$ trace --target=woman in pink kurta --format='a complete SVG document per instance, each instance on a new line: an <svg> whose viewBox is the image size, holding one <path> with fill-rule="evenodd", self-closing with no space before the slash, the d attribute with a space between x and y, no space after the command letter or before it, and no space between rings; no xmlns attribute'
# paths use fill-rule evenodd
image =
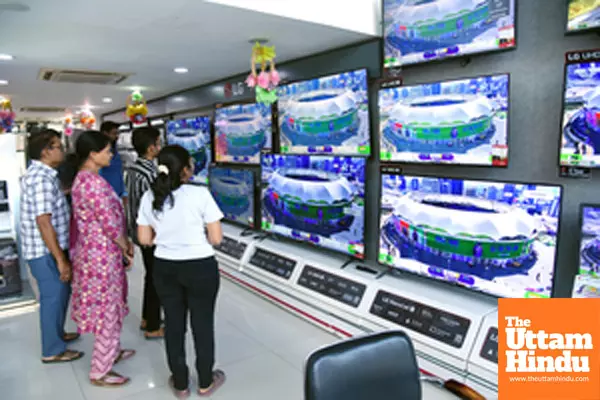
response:
<svg viewBox="0 0 600 400"><path fill-rule="evenodd" d="M124 210L120 199L106 180L99 175L100 168L109 165L112 155L110 143L106 136L96 131L88 131L81 134L76 143L76 150L80 167L72 187L72 221L70 253L73 267L72 282L72 318L76 323L80 333L92 333L95 337L95 342L90 375L91 382L98 386L122 386L130 380L112 371L113 365L134 355L134 350L120 350L120 337L123 320L128 313L127 300L127 278L123 257L127 258L130 265L133 254L133 246L126 236Z"/></svg>

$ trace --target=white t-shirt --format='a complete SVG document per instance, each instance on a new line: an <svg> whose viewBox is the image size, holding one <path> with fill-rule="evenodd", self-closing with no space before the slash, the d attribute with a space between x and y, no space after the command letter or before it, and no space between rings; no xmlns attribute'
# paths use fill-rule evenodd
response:
<svg viewBox="0 0 600 400"><path fill-rule="evenodd" d="M191 260L209 257L214 255L214 249L207 240L204 225L221 220L224 216L211 194L206 187L189 185L185 184L173 192L174 205L172 206L167 197L162 212L154 211L152 205L154 196L151 190L147 191L142 198L137 219L138 226L151 226L155 232L156 257L168 260Z"/></svg>

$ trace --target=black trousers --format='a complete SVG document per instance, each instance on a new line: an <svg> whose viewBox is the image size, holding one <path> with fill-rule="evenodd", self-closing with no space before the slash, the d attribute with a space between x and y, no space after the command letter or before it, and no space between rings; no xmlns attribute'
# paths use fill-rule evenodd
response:
<svg viewBox="0 0 600 400"><path fill-rule="evenodd" d="M165 260L156 258L154 274L155 284L166 316L165 333L166 349L169 367L173 376L175 389L184 390L189 386L189 370L186 362L185 343L185 336L187 328L187 318L189 309L196 354L196 366L200 388L208 388L212 383L212 377L215 359L214 320L215 305L220 283L220 278L217 260L213 257L203 259L180 261Z"/></svg>
<svg viewBox="0 0 600 400"><path fill-rule="evenodd" d="M160 329L160 301L155 287L153 275L154 267L154 253L155 247L143 247L141 248L145 270L144 288L142 310L142 319L146 321L146 331L151 332L156 331Z"/></svg>

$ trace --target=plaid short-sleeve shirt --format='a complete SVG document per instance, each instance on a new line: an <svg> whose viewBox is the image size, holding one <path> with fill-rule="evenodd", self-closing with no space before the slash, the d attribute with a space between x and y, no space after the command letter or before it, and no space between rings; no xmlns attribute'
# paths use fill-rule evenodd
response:
<svg viewBox="0 0 600 400"><path fill-rule="evenodd" d="M61 189L57 171L37 160L33 160L28 168L26 173L21 180L21 199L20 210L21 216L20 227L23 255L27 261L47 255L49 251L42 238L36 222L36 217L47 214L51 215L51 223L55 230L60 247L65 250L69 247L69 231L70 213L68 204L65 196Z"/></svg>

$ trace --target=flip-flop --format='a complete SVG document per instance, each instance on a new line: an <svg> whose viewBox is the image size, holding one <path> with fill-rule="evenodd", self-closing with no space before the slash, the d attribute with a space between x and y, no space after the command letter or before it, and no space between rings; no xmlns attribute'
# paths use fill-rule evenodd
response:
<svg viewBox="0 0 600 400"><path fill-rule="evenodd" d="M168 381L168 384L175 397L179 399L184 399L188 398L191 394L189 388L184 390L179 390L175 388L174 383L173 377L171 376Z"/></svg>
<svg viewBox="0 0 600 400"><path fill-rule="evenodd" d="M120 350L119 354L115 360L113 364L114 365L118 363L129 359L133 357L136 353L136 351L131 349Z"/></svg>
<svg viewBox="0 0 600 400"><path fill-rule="evenodd" d="M205 390L198 388L197 394L202 397L207 397L212 395L216 391L225 383L226 377L225 373L221 370L214 370L213 373L213 382L211 386Z"/></svg>
<svg viewBox="0 0 600 400"><path fill-rule="evenodd" d="M42 363L47 364L63 363L72 362L81 359L85 354L82 352L71 350L65 350L65 351L55 356L50 358L42 359Z"/></svg>
<svg viewBox="0 0 600 400"><path fill-rule="evenodd" d="M80 338L80 334L78 333L73 332L69 333L65 333L63 336L63 340L67 343L69 343L77 340Z"/></svg>
<svg viewBox="0 0 600 400"><path fill-rule="evenodd" d="M130 382L130 378L121 375L113 371L111 371L99 379L90 379L90 384L100 387L106 387L115 388L123 386Z"/></svg>

